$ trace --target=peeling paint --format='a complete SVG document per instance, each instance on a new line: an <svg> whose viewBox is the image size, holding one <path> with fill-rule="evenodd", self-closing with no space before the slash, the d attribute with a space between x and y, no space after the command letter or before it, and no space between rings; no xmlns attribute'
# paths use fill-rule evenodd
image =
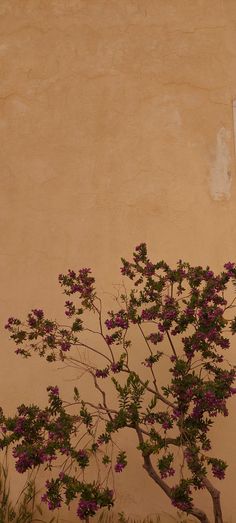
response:
<svg viewBox="0 0 236 523"><path fill-rule="evenodd" d="M212 198L216 201L229 200L231 195L231 186L232 180L230 168L231 160L229 146L230 132L222 126L217 134L217 141L216 146L215 159L213 165L211 169L210 186L210 193Z"/></svg>

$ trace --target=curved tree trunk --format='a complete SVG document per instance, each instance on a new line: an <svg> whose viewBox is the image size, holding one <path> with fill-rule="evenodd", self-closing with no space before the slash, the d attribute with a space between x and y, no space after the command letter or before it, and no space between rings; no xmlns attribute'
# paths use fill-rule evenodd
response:
<svg viewBox="0 0 236 523"><path fill-rule="evenodd" d="M189 511L189 515L190 514L194 516L202 523L210 523L210 522L206 514L201 510L196 507L194 507Z"/></svg>
<svg viewBox="0 0 236 523"><path fill-rule="evenodd" d="M153 467L149 456L143 456L144 462L143 466L145 470L146 470L148 474L160 487L167 495L171 500L171 489L161 478L156 472ZM205 512L193 506L188 512L192 515L196 517L200 522L201 523L210 523L210 522ZM217 519L216 518L215 523L223 523L223 520Z"/></svg>
<svg viewBox="0 0 236 523"><path fill-rule="evenodd" d="M205 478L204 483L206 488L210 494L212 498L213 505L213 509L215 521L215 523L223 523L223 519L221 507L220 498L220 493L212 484L207 478Z"/></svg>
<svg viewBox="0 0 236 523"><path fill-rule="evenodd" d="M222 513L220 499L220 493L212 484L206 477L204 480L204 484L211 496L213 504L214 519L214 523L224 523ZM144 462L143 466L148 474L159 486L166 494L172 500L171 489L162 479L156 472L153 466L149 455L143 455ZM209 519L204 511L194 506L187 512L194 516L202 523L210 523ZM143 443L143 436L140 429L137 425L135 428L140 444Z"/></svg>

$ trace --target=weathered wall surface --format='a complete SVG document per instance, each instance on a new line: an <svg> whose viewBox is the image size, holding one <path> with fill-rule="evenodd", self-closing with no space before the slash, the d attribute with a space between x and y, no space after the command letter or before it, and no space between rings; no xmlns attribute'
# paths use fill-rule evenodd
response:
<svg viewBox="0 0 236 523"><path fill-rule="evenodd" d="M44 305L52 316L57 316L64 301L59 296L56 275L70 267L93 266L102 290L112 289L112 284L120 282L119 257L128 256L135 244L146 240L153 256L165 258L170 262L183 258L195 263L208 263L218 270L223 262L236 258L235 156L233 114L233 99L236 94L236 2L231 0L0 0L0 52L1 74L0 88L1 226L0 261L1 293L1 352L0 379L1 405L12 411L18 402L34 399L43 403L46 397L45 388L48 383L58 379L58 373L37 360L26 362L20 360L14 355L3 328L7 316L24 314L29 308ZM139 514L170 509L163 496L158 497L152 484L146 479L143 497L143 477L138 476L135 459L126 482L133 485L129 492L123 486L122 501L124 510ZM236 427L234 415L230 424L221 422L215 434L215 447L229 458L233 455ZM233 518L236 513L234 486L236 462L234 457L227 479L222 486L226 515ZM222 438L226 444L226 450L221 449Z"/></svg>

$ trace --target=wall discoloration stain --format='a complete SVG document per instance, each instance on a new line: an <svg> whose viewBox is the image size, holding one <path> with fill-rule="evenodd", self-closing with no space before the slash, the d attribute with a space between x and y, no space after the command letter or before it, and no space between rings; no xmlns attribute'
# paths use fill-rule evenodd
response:
<svg viewBox="0 0 236 523"><path fill-rule="evenodd" d="M229 145L230 133L228 130L223 127L217 132L217 138L215 159L213 165L211 169L210 186L210 193L212 198L216 201L229 200L231 195L231 186L232 180L230 168L231 161Z"/></svg>

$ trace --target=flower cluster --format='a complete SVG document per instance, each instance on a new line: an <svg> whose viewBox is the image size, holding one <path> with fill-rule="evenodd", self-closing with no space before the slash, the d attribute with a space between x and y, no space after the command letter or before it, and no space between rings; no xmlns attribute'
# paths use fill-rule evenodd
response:
<svg viewBox="0 0 236 523"><path fill-rule="evenodd" d="M74 499L76 499L80 493L80 499L77 508L77 515L82 520L87 520L89 516L94 516L99 509L103 507L107 507L110 508L113 504L113 491L107 488L102 490L99 485L79 481L75 476L71 476L62 472L61 472L57 478L46 482L46 491L41 500L47 504L50 511L59 508L63 502L69 503Z"/></svg>
<svg viewBox="0 0 236 523"><path fill-rule="evenodd" d="M87 450L81 449L80 450L75 452L75 456L78 463L81 469L85 469L88 466L89 462L89 458Z"/></svg>
<svg viewBox="0 0 236 523"><path fill-rule="evenodd" d="M218 412L222 412L224 416L228 416L228 411L226 407L226 400L216 396L216 392L209 390L204 393L199 397L195 397L193 400L195 405L193 409L192 416L198 419L201 417L204 412L208 412L211 417L216 417Z"/></svg>
<svg viewBox="0 0 236 523"><path fill-rule="evenodd" d="M172 505L179 509L180 510L188 513L191 509L193 505L193 500L191 496L191 492L190 485L188 480L181 480L179 484L176 486L172 488L172 493L171 491L172 499Z"/></svg>
<svg viewBox="0 0 236 523"><path fill-rule="evenodd" d="M172 428L173 426L173 422L172 417L167 413L169 412L163 412L159 411L156 415L156 420L161 426L165 431Z"/></svg>
<svg viewBox="0 0 236 523"><path fill-rule="evenodd" d="M121 451L118 455L116 459L115 470L118 473L122 472L124 468L125 468L127 464L127 460L126 453L123 451Z"/></svg>
<svg viewBox="0 0 236 523"><path fill-rule="evenodd" d="M95 296L95 290L94 286L95 280L91 274L91 268L81 268L77 274L72 270L68 270L68 273L66 275L60 274L58 278L60 284L64 290L65 294L69 296L78 292L82 305L90 309L91 309ZM73 304L66 307L70 314L73 310Z"/></svg>
<svg viewBox="0 0 236 523"><path fill-rule="evenodd" d="M1 448L7 447L10 443L14 443L13 450L13 454L16 470L21 473L43 464L47 468L51 468L52 462L57 459L58 455L67 453L72 456L73 452L71 445L71 437L75 430L78 417L69 415L62 405L62 401L59 396L59 390L57 386L48 386L49 400L49 406L42 410L36 406L29 406L21 405L18 409L18 415L12 418L4 418L4 423L3 438L1 442Z"/></svg>
<svg viewBox="0 0 236 523"><path fill-rule="evenodd" d="M23 473L27 470L31 469L43 464L47 463L51 464L54 459L56 459L54 455L48 453L42 448L38 448L36 449L32 447L30 450L26 447L19 445L13 451L13 456L16 460L15 467L18 472Z"/></svg>
<svg viewBox="0 0 236 523"><path fill-rule="evenodd" d="M214 476L220 480L224 479L225 477L225 471L227 467L227 465L223 460L214 458L210 458L208 461L209 465L210 463L212 467L212 472L213 476Z"/></svg>
<svg viewBox="0 0 236 523"><path fill-rule="evenodd" d="M47 503L49 511L50 510L54 510L61 507L62 498L60 494L59 487L60 489L60 482L57 480L52 480L50 481L46 481L46 485L47 491L46 493L42 495L41 500L42 502Z"/></svg>
<svg viewBox="0 0 236 523"><path fill-rule="evenodd" d="M151 343L155 344L153 345L157 345L157 344L162 342L164 337L162 333L158 332L155 333L152 333L147 336L147 340L151 341Z"/></svg>
<svg viewBox="0 0 236 523"><path fill-rule="evenodd" d="M72 317L75 313L76 309L74 303L72 301L68 300L65 303L65 314L68 318Z"/></svg>
<svg viewBox="0 0 236 523"><path fill-rule="evenodd" d="M97 488L97 492L91 492L87 489L85 492L86 498L81 496L78 506L77 510L77 514L81 520L86 520L90 517L94 516L99 509L103 507L108 507L108 510L113 504L113 491L108 489L101 491Z"/></svg>
<svg viewBox="0 0 236 523"><path fill-rule="evenodd" d="M96 369L95 374L96 377L99 378L106 378L110 375L110 371L111 372L115 374L118 373L122 371L124 366L124 358L122 355L121 357L116 363L115 361L103 369Z"/></svg>
<svg viewBox="0 0 236 523"><path fill-rule="evenodd" d="M108 330L115 329L115 328L124 329L126 330L128 327L128 321L126 312L122 310L120 310L120 311L116 313L110 312L108 313L110 317L110 319L105 320L105 324Z"/></svg>
<svg viewBox="0 0 236 523"><path fill-rule="evenodd" d="M162 479L170 477L174 475L175 473L175 471L173 467L171 466L173 462L174 457L172 453L168 453L158 460L158 466L161 476Z"/></svg>
<svg viewBox="0 0 236 523"><path fill-rule="evenodd" d="M71 328L62 328L54 321L49 320L45 318L44 313L41 309L33 309L28 315L26 324L15 318L9 318L8 322L4 327L10 332L10 336L17 346L16 353L27 357L31 356L33 350L36 352L42 357L46 356L47 361L51 362L56 360L58 356L63 362L64 358L64 353L70 351L71 347L77 342L76 332L83 330L83 323L79 316L77 316L73 323ZM75 311L77 315L82 314L82 308Z"/></svg>
<svg viewBox="0 0 236 523"><path fill-rule="evenodd" d="M97 504L98 503L94 500L87 500L81 499L78 505L77 512L77 514L81 520L84 520L91 516L94 516L96 513L99 507Z"/></svg>

